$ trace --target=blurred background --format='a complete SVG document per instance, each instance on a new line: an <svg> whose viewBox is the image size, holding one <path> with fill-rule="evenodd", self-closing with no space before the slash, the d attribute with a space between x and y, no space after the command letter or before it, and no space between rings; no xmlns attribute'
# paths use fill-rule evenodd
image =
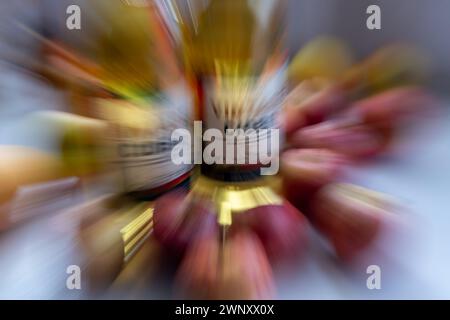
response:
<svg viewBox="0 0 450 320"><path fill-rule="evenodd" d="M410 1L402 0L394 2L385 0L373 1L354 1L325 0L321 1L289 1L289 40L293 53L307 41L312 39L319 34L335 35L350 45L358 58L366 56L371 52L385 44L395 41L399 41L413 43L426 52L433 62L433 84L445 94L449 87L448 76L450 66L448 56L450 49L447 42L440 39L440 35L448 29L449 25L447 10L450 4L444 0L436 0L432 4L417 0ZM371 31L364 27L368 15L364 14L368 6L373 4L379 5L382 12L382 30Z"/></svg>
<svg viewBox="0 0 450 320"><path fill-rule="evenodd" d="M269 251L261 236L261 241L239 234L221 254L233 261L243 260L248 266L231 263L223 268L227 276L216 283L215 272L208 269L204 272L209 278L205 280L198 275L213 258L205 253L218 249L192 245L189 258L182 259L165 247L167 238L162 230L162 245L153 239L153 213L157 214L153 201L166 191L158 191L144 201L134 193L145 179L166 180L156 174L142 177L130 172L133 182L117 182L121 168L111 167L110 143L109 139L141 139L148 134L161 139L171 127L163 123L149 134L139 119L167 119L167 115L139 113L136 106L123 107L124 113L104 112L107 100L113 104L127 94L111 93L113 85L96 76L96 67L90 60L96 52L101 30L115 30L111 21L122 21L120 16L100 16L110 0L18 0L0 2L0 299L135 299L167 299L186 296L181 292L197 287L236 292L240 286L232 285L237 273L255 269L247 294L236 298L317 299L449 299L450 233L449 199L450 181L450 115L448 96L450 92L450 44L445 31L450 29L450 2L446 0L421 1L417 0L376 1L356 0L287 0L286 40L287 61L294 61L298 53L314 40L333 37L332 45L316 45L297 69L291 67L288 87L291 92L307 81L302 72L321 59L340 67L333 71L339 74L392 44L400 42L409 45L387 54L388 68L405 64L406 79L396 81L409 83L409 78L419 74L420 81L412 83L433 98L433 107L406 120L405 131L402 123L396 146L385 153L353 162L337 182L354 184L383 193L382 196L351 189L347 197L367 197L379 204L374 207L390 214L383 201L401 209L401 227L383 230L388 235L379 239L374 254L363 255L357 262L349 263L332 253L327 238L339 255L339 247L329 234L334 226L319 226L320 216L328 208L320 208L313 218L310 206L296 205L307 217L313 226L304 231L310 243L303 254L289 263L272 269L264 252ZM366 29L367 7L375 3L381 7L381 30ZM81 7L81 30L67 30L67 7L73 3ZM369 290L366 282L368 265L378 265L381 269L381 289ZM81 290L69 290L67 267L72 265L81 266ZM162 105L176 101L190 90L180 86L183 93L171 94L157 86L164 96L156 101ZM121 57L134 54L133 41L107 49ZM315 133L306 131L290 142L300 148L315 148L314 143L304 143ZM174 31L175 26L169 23L171 44L177 51L182 34ZM344 200L343 211L366 211L366 204L352 206ZM332 201L335 190L331 188L313 196ZM175 59L183 74L191 72L177 52ZM158 2L166 14L176 11L168 0ZM178 183L191 168L184 168L170 178ZM190 241L197 218L188 231L174 229ZM404 97L417 102L424 97L407 91ZM162 205L176 207L182 201L177 198ZM341 82L333 75L325 82L334 84ZM329 206L339 211L340 202L330 202ZM363 222L355 227L366 235ZM153 171L164 173L168 168L159 167ZM137 99L127 96L127 100L139 105ZM174 65L161 58L169 70ZM121 28L133 23L132 19L122 23ZM374 66L383 73L385 64ZM358 93L355 101L367 97ZM317 142L320 148L334 149ZM291 164L295 168L286 155L286 168ZM382 122L392 122L389 114ZM347 157L352 151L339 151ZM304 99L288 94L295 101ZM208 203L208 199L200 198L200 203ZM219 297L237 297L231 293ZM202 298L205 289L198 289ZM329 170L328 162L322 172Z"/></svg>

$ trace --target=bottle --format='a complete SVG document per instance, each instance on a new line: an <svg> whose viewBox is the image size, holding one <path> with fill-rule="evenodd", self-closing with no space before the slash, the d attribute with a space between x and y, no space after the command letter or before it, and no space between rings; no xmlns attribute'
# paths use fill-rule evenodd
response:
<svg viewBox="0 0 450 320"><path fill-rule="evenodd" d="M111 160L119 165L123 192L131 194L141 199L151 200L163 192L188 182L192 165L176 165L171 160L171 151L175 143L171 141L171 134L174 129L190 127L191 98L189 89L183 75L172 46L169 32L154 1L129 1L123 2L115 1L96 8L106 26L96 33L97 45L96 51L102 83L113 94L111 99L97 99L96 108L99 117L108 120L111 125L110 135L114 151Z"/></svg>
<svg viewBox="0 0 450 320"><path fill-rule="evenodd" d="M179 14L180 27L183 40L183 52L196 87L198 112L204 133L210 129L218 129L222 134L223 158L217 157L214 164L209 164L203 159L202 174L223 181L235 181L248 180L260 177L261 160L258 156L258 140L269 138L263 135L256 137L246 135L243 141L226 140L227 134L241 129L246 132L250 129L257 131L261 129L279 129L277 120L285 92L285 63L286 55L283 49L283 12L285 1L264 0L257 2L244 0L232 1L223 1L213 0L208 2L194 1L186 8L181 1L175 1L172 5ZM245 154L238 154L241 144L244 144ZM225 156L236 148L235 156ZM208 143L204 143L204 156Z"/></svg>
<svg viewBox="0 0 450 320"><path fill-rule="evenodd" d="M232 215L260 206L273 204L280 205L284 202L275 190L277 183L276 179L265 178L262 169L278 161L278 152L281 147L282 137L278 121L286 91L285 75L287 54L284 49L284 14L287 1L265 0L258 1L244 0L223 1L219 0L185 2L174 0L169 2L167 16L172 17L172 23L178 25L182 42L182 48L187 70L196 93L197 118L202 121L203 137L203 158L200 177L192 187L192 192L200 198L209 198L216 205L220 224L227 226L232 223ZM205 155L214 143L224 146L215 157L216 162L205 161ZM216 136L213 141L205 141L206 133L211 129L220 134ZM266 157L271 161L261 161L261 147L268 144ZM228 132L236 134L243 133L244 139L229 139ZM278 146L273 145L274 140Z"/></svg>
<svg viewBox="0 0 450 320"><path fill-rule="evenodd" d="M283 29L285 1L269 0L236 0L182 1L172 0L166 6L173 23L179 26L183 54L192 85L197 95L197 118L202 121L202 136L203 146L201 174L193 184L186 199L192 203L201 203L217 215L218 231L204 234L197 223L196 238L188 231L196 217L193 213L192 207L174 198L164 200L175 204L170 207L161 202L155 206L155 232L159 221L164 220L165 234L160 229L160 241L172 241L175 245L189 237L177 278L180 289L195 298L260 298L262 292L254 288L264 288L264 297L271 291L271 267L266 261L277 263L300 252L306 236L306 219L279 194L278 177L266 173L277 165L282 136L278 122L286 91L285 79L286 55L283 49ZM245 278L246 270L255 271L250 279ZM255 253L251 258L243 247ZM244 139L229 139L232 134ZM241 264L241 256L247 256Z"/></svg>

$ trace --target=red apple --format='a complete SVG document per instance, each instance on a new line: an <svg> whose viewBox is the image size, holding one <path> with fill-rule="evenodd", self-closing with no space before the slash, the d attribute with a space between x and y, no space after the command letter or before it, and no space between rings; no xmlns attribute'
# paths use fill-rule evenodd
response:
<svg viewBox="0 0 450 320"><path fill-rule="evenodd" d="M304 126L319 123L332 114L346 107L347 105L347 98L345 92L336 86L327 86L323 88L315 88L306 82L304 82L296 87L288 96L285 101L284 122L284 130L288 136L295 131Z"/></svg>
<svg viewBox="0 0 450 320"><path fill-rule="evenodd" d="M324 236L329 239L339 257L345 260L351 260L370 246L378 236L384 224L394 209L386 196L368 189L353 185L344 183L337 183L326 186L315 196L312 206L311 219L313 223Z"/></svg>
<svg viewBox="0 0 450 320"><path fill-rule="evenodd" d="M307 243L307 220L299 210L292 206L289 202L285 201L284 203L280 204L267 205L254 208L241 213L237 214L233 222L232 228L238 229L243 227L247 227L254 231L260 239L270 259L275 263L285 261L300 256Z"/></svg>
<svg viewBox="0 0 450 320"><path fill-rule="evenodd" d="M192 199L189 203L184 218L176 236L177 238L177 242L182 249L188 247L193 240L199 237L211 236L215 237L218 233L218 227L217 216L214 212L211 205L204 199L203 203L198 199Z"/></svg>
<svg viewBox="0 0 450 320"><path fill-rule="evenodd" d="M173 247L179 246L177 235L177 233L184 219L187 206L186 196L186 192L172 192L158 198L155 202L153 220L154 222L153 233L156 239L162 244L166 246Z"/></svg>
<svg viewBox="0 0 450 320"><path fill-rule="evenodd" d="M221 258L221 266L219 278L219 282L218 299L269 299L273 297L275 289L272 270L263 246L261 242L256 235L248 230L242 230L232 234L226 241Z"/></svg>
<svg viewBox="0 0 450 320"><path fill-rule="evenodd" d="M176 295L185 298L204 299L213 298L218 286L219 270L219 239L211 235L208 237L199 237L189 246L177 272L175 281L176 285Z"/></svg>
<svg viewBox="0 0 450 320"><path fill-rule="evenodd" d="M176 275L177 292L183 297L199 299L267 299L273 296L274 286L271 268L263 248L257 236L248 230L233 233L221 246L217 237L208 236L197 238L187 252Z"/></svg>
<svg viewBox="0 0 450 320"><path fill-rule="evenodd" d="M317 192L323 186L337 179L340 175L345 165L349 163L348 157L327 149L292 149L284 152L281 157L281 173L283 180L283 193L289 201L297 207L307 209L308 202L316 191Z"/></svg>
<svg viewBox="0 0 450 320"><path fill-rule="evenodd" d="M430 95L429 95L422 89L418 87L399 87L358 101L354 103L349 110L349 114L356 116L366 123L379 126L386 126L390 127L396 125L399 121L411 116L423 113L424 111L431 110L435 105L435 103Z"/></svg>
<svg viewBox="0 0 450 320"><path fill-rule="evenodd" d="M177 253L182 253L198 234L209 233L216 233L218 228L217 223L217 218L210 206L203 202L187 197L187 193L176 191L160 197L155 203L154 214L154 234L156 239L165 246Z"/></svg>
<svg viewBox="0 0 450 320"><path fill-rule="evenodd" d="M290 144L295 147L306 148L323 148L332 150L346 155L350 157L361 158L372 156L381 152L385 149L387 142L379 132L370 126L362 125L355 121L347 119L333 119L314 125L302 128L294 133L289 140Z"/></svg>

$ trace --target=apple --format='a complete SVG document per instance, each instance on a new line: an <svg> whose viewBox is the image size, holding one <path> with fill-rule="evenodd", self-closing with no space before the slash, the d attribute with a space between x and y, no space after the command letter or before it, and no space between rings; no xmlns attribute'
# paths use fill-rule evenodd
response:
<svg viewBox="0 0 450 320"><path fill-rule="evenodd" d="M172 192L158 198L155 202L153 219L154 223L154 230L153 232L156 239L164 245L171 246L175 246L177 242L176 234L178 231L184 218L187 206L186 197L187 194L183 192Z"/></svg>
<svg viewBox="0 0 450 320"><path fill-rule="evenodd" d="M283 193L290 202L297 207L304 210L303 212L307 215L308 203L312 196L323 186L336 180L341 174L345 166L349 163L349 159L343 155L333 151L325 149L291 149L284 152L281 157L281 174L283 181Z"/></svg>
<svg viewBox="0 0 450 320"><path fill-rule="evenodd" d="M257 236L249 230L242 230L231 235L221 244L218 238L209 235L197 238L187 251L176 275L176 286L177 292L180 296L198 299L267 299L273 296L274 288L272 271L263 247Z"/></svg>
<svg viewBox="0 0 450 320"><path fill-rule="evenodd" d="M263 246L257 235L249 230L240 230L230 235L230 239L227 239L222 253L221 262L221 267L219 276L218 299L269 299L274 296L275 288L272 271L269 261Z"/></svg>
<svg viewBox="0 0 450 320"><path fill-rule="evenodd" d="M392 126L396 124L401 120L421 113L434 107L435 103L432 97L419 87L398 87L400 88L391 89L382 93L354 102L347 113L351 116L359 118L365 123L373 125L377 125Z"/></svg>
<svg viewBox="0 0 450 320"><path fill-rule="evenodd" d="M208 202L202 201L188 197L186 192L182 191L174 191L162 196L156 200L154 210L154 235L157 240L175 253L183 253L190 243L198 236L204 233L216 234L218 226L217 223L217 218Z"/></svg>
<svg viewBox="0 0 450 320"><path fill-rule="evenodd" d="M210 235L214 237L218 235L218 230L219 228L217 220L217 215L213 212L212 206L208 205L208 202L202 202L197 199L192 199L188 206L183 220L176 236L179 239L176 241L181 249L186 249L193 240L199 237L204 237Z"/></svg>
<svg viewBox="0 0 450 320"><path fill-rule="evenodd" d="M231 228L238 229L247 227L256 233L260 239L271 261L275 263L286 261L300 256L307 243L307 230L308 222L301 212L291 205L287 200L281 204L277 204L261 206L236 214L236 219L233 220L233 224Z"/></svg>
<svg viewBox="0 0 450 320"><path fill-rule="evenodd" d="M347 183L334 183L326 186L317 193L313 200L311 214L311 221L318 229L331 243L334 248L337 255L344 260L348 261L353 259L370 247L370 246L377 238L393 211L393 206L386 196L374 191Z"/></svg>
<svg viewBox="0 0 450 320"><path fill-rule="evenodd" d="M177 296L201 299L213 298L218 286L219 270L219 241L217 237L211 235L200 237L193 241L187 250L184 256L176 275L175 283Z"/></svg>
<svg viewBox="0 0 450 320"><path fill-rule="evenodd" d="M362 125L356 121L348 119L332 119L318 124L302 128L294 133L289 140L291 146L301 148L323 148L332 150L354 158L364 158L375 155L383 151L387 145L387 141L382 134L370 126Z"/></svg>
<svg viewBox="0 0 450 320"><path fill-rule="evenodd" d="M315 84L311 84L311 81L306 81L297 86L288 96L285 101L285 107L283 115L283 128L288 136L301 127L321 122L329 116L347 107L348 103L345 91L341 90L338 86L332 85L328 85L324 87L319 87Z"/></svg>
<svg viewBox="0 0 450 320"><path fill-rule="evenodd" d="M405 127L411 127L411 122L423 122L423 116L428 115L433 115L438 109L438 105L436 100L422 89L418 87L398 87L370 97L354 102L345 115L354 119L356 119L375 130L383 140L385 146L391 145L398 134L399 130Z"/></svg>

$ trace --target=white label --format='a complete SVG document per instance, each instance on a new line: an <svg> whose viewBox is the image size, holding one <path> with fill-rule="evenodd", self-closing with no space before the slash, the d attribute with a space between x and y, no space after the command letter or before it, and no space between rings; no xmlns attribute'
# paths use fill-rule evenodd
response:
<svg viewBox="0 0 450 320"><path fill-rule="evenodd" d="M205 121L204 128L207 129L215 128L221 130L226 137L227 129L259 130L264 129L278 129L277 120L286 94L285 83L285 68L282 68L271 74L266 74L262 77L258 78L254 77L207 78L204 83L205 101L205 109L204 117ZM252 158L252 153L258 151L258 139L263 139L267 140L267 137L261 137L261 135L254 135L255 139L247 139L240 142L233 142L233 145L227 144L227 148L243 148L242 143L248 152L246 158Z"/></svg>
<svg viewBox="0 0 450 320"><path fill-rule="evenodd" d="M171 161L171 152L176 142L171 142L171 134L173 130L180 128L190 129L191 121L191 99L185 86L178 86L165 92L156 99L146 102L144 106L140 104L134 105L129 102L120 101L114 102L115 106L108 106L112 108L122 108L120 112L112 122L119 124L114 140L115 155L113 160L119 163L125 191L143 191L159 187L176 179L192 169L192 165L176 164Z"/></svg>

